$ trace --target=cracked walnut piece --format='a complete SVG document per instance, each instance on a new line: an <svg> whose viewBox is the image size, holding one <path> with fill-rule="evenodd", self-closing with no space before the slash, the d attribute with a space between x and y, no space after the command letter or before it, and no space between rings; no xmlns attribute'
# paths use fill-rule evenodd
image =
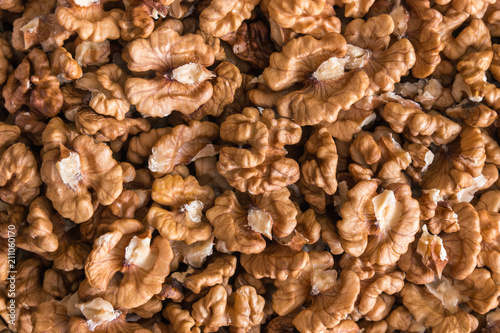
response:
<svg viewBox="0 0 500 333"><path fill-rule="evenodd" d="M202 37L198 35L189 34L181 36L175 31L170 29L166 24L155 30L147 39L140 38L132 41L128 47L128 55L130 59L127 66L131 71L138 72L155 71L156 77L150 79L134 77L127 79L125 86L125 93L132 104L136 106L137 110L148 116L157 117L165 117L175 110L187 115L195 112L197 108L209 101L213 93L213 87L209 80L215 75L205 68L213 65L215 55L213 50L209 45L205 44Z"/></svg>
<svg viewBox="0 0 500 333"><path fill-rule="evenodd" d="M61 143L59 147L55 147L44 154L41 169L42 179L47 186L46 196L51 200L54 207L62 216L70 219L77 224L88 220L93 213L92 197L89 188L94 189L99 202L104 205L110 205L120 194L123 188L122 169L112 156L112 151L106 144L97 142L87 135L78 135L67 144L70 148Z"/></svg>
<svg viewBox="0 0 500 333"><path fill-rule="evenodd" d="M368 75L361 68L363 63L352 62L348 54L348 48L345 39L339 34L331 32L318 40L310 36L306 36L293 39L284 46L280 53L273 53L270 58L270 66L264 70L263 77L270 88L275 91L285 90L297 83L304 83L304 88L292 92L280 98L277 103L277 108L280 115L292 119L301 126L314 125L322 121L332 122L336 120L339 112L347 109L353 104L364 97L370 82Z"/></svg>

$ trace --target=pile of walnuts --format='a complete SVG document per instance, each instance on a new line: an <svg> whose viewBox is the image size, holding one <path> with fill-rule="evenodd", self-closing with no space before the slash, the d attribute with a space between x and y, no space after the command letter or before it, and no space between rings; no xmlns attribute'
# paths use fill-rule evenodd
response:
<svg viewBox="0 0 500 333"><path fill-rule="evenodd" d="M0 0L0 283L0 332L198 333L203 332L263 333L432 332L500 332L500 119L500 0ZM13 235L17 249L15 268L8 262ZM10 275L15 271L15 298L11 293Z"/></svg>

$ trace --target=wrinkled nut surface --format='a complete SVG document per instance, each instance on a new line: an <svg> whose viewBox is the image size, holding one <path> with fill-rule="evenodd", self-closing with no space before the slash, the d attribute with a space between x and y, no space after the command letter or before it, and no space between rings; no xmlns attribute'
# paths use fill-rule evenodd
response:
<svg viewBox="0 0 500 333"><path fill-rule="evenodd" d="M413 332L498 332L500 328L500 118L500 3L493 0L126 0L0 0L0 92L0 289L0 332L194 333L211 332L254 333ZM17 290L12 295L12 272Z"/></svg>

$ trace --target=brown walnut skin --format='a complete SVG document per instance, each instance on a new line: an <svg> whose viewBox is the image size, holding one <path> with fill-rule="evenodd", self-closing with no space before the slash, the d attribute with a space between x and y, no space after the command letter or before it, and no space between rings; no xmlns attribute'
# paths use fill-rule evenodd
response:
<svg viewBox="0 0 500 333"><path fill-rule="evenodd" d="M206 79L211 77L211 73L205 68L213 64L215 55L213 49L205 44L201 36L189 34L181 36L175 31L170 29L166 26L162 26L157 29L146 39L135 39L128 47L128 55L130 59L127 66L131 71L138 72L155 71L156 77L151 79L135 78L128 78L125 84L125 93L132 104L136 106L137 110L149 116L156 117L165 117L175 110L187 115L192 113L203 104L211 99L213 92L213 85ZM175 79L175 75L173 71L182 66L190 63L195 64L203 74L199 82L190 84L181 82Z"/></svg>
<svg viewBox="0 0 500 333"><path fill-rule="evenodd" d="M365 96L365 92L369 84L369 77L362 69L353 69L333 79L318 80L312 76L320 65L332 57L341 58L345 56L347 51L347 45L345 39L337 33L330 33L318 40L310 36L301 37L292 40L284 46L280 53L273 53L270 58L270 66L264 70L263 75L266 82L272 90L279 91L289 88L296 83L304 83L304 88L290 93L279 99L277 103L277 108L280 115L292 119L301 126L314 125L322 121L332 122L336 120L339 112L346 109Z"/></svg>

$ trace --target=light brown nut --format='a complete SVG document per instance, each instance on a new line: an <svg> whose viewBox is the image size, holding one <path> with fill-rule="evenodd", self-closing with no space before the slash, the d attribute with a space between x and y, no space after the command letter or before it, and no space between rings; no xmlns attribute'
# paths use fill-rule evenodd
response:
<svg viewBox="0 0 500 333"><path fill-rule="evenodd" d="M240 1L236 0L213 0L201 13L199 19L200 28L214 37L220 37L232 32L236 32L244 20L250 18L252 10L259 2L259 0L244 0Z"/></svg>
<svg viewBox="0 0 500 333"><path fill-rule="evenodd" d="M230 185L243 192L247 191L253 195L261 194L266 191L278 190L297 181L299 177L299 167L297 162L285 157L287 153L283 146L294 144L300 140L301 132L301 127L287 119L277 119L273 110L266 109L261 112L255 108L245 108L241 114L235 114L228 117L221 126L220 134L222 139L235 144L250 145L250 150L233 147L223 147L220 152L220 157L217 166L218 171L227 179Z"/></svg>
<svg viewBox="0 0 500 333"><path fill-rule="evenodd" d="M488 127L494 123L497 120L498 116L497 112L482 104L474 103L464 101L457 106L446 109L446 114L451 117L461 119L469 126L474 127L482 127L480 128Z"/></svg>
<svg viewBox="0 0 500 333"><path fill-rule="evenodd" d="M454 140L458 135L461 129L460 125L439 114L426 113L415 105L411 104L405 105L398 103L391 102L386 104L380 114L390 125L392 129L398 133L403 133L411 141L417 143L421 143L428 146L432 143L440 145L447 144Z"/></svg>
<svg viewBox="0 0 500 333"><path fill-rule="evenodd" d="M226 50L228 47L222 42L221 38L215 37L207 33L202 30L197 30L196 20L194 18L191 18L183 20L184 30L184 34L188 33L188 30L194 30L189 33L195 33L203 38L204 42L210 46L214 50L215 56L215 61L228 61L233 64L232 56L226 56ZM228 34L229 37L232 33Z"/></svg>
<svg viewBox="0 0 500 333"><path fill-rule="evenodd" d="M355 65L352 70L344 73L347 48L346 40L338 33L330 33L318 40L310 36L301 37L292 40L284 46L281 52L272 54L270 60L270 66L264 70L263 75L266 82L273 91L280 91L291 87L296 83L304 83L305 85L302 89L291 92L278 100L277 105L278 112L284 117L291 118L299 125L314 125L322 121L332 122L336 120L340 111L347 109L353 104L365 96L365 92L369 84L369 76Z"/></svg>
<svg viewBox="0 0 500 333"><path fill-rule="evenodd" d="M196 274L189 275L182 281L183 285L198 295L203 289L217 285L227 284L230 277L234 275L237 263L236 257L229 255L222 255L217 257L202 271Z"/></svg>
<svg viewBox="0 0 500 333"><path fill-rule="evenodd" d="M410 245L406 253L401 256L397 264L400 270L401 269L404 273L405 271L407 283L411 282L415 284L422 285L434 281L435 275L435 271L425 265L422 256L417 253L417 247L419 243L420 235L421 234L417 234L417 240Z"/></svg>
<svg viewBox="0 0 500 333"><path fill-rule="evenodd" d="M263 295L267 292L265 281L261 280L262 279L257 279L250 274L246 272L243 272L237 275L234 283L234 287L238 288L242 286L247 285L254 287L259 295Z"/></svg>
<svg viewBox="0 0 500 333"><path fill-rule="evenodd" d="M282 47L292 39L298 36L297 32L296 34L292 29L287 29L283 28L276 23L270 16L269 18L270 32L271 38L273 41L277 50L281 50ZM265 1L261 1L261 5L263 2Z"/></svg>
<svg viewBox="0 0 500 333"><path fill-rule="evenodd" d="M17 263L16 268L17 272L16 277L17 288L16 293L16 303L26 308L35 307L44 302L55 298L43 289L43 280L44 266L41 259L37 258L27 258Z"/></svg>
<svg viewBox="0 0 500 333"><path fill-rule="evenodd" d="M295 279L291 277L289 279L280 281L281 280L274 281L274 284L277 289L273 294L272 298L273 302L273 309L278 315L283 316L290 314L299 309L307 301L314 298L322 291L325 286L328 287L328 283L333 282L331 276L336 277L335 271L331 271L333 264L333 257L327 252L309 251L309 262Z"/></svg>
<svg viewBox="0 0 500 333"><path fill-rule="evenodd" d="M442 281L438 280L424 286L417 286L411 283L406 283L401 293L403 299L403 303L413 317L420 323L426 327L431 327L434 332L446 332L451 329L457 332L468 332L472 331L478 326L478 322L476 318L460 309L458 305L468 297L459 293L453 286L449 279L444 278Z"/></svg>
<svg viewBox="0 0 500 333"><path fill-rule="evenodd" d="M326 329L333 328L339 324L347 315L353 311L355 302L360 290L359 277L352 271L343 269L338 280L336 275L332 276L330 281L322 289L318 290L319 297L313 298L310 306L298 314L293 321L294 326L301 332L320 332Z"/></svg>
<svg viewBox="0 0 500 333"><path fill-rule="evenodd" d="M255 89L251 89L248 93L248 98L251 102L257 106L265 108L274 108L277 104L279 99L294 91L300 87L297 83L290 88L278 91L273 91L267 84L261 75L257 76L259 77L254 78L251 82L256 85Z"/></svg>
<svg viewBox="0 0 500 333"><path fill-rule="evenodd" d="M9 112L14 113L24 105L30 106L31 110L40 114L46 117L53 117L58 114L61 109L63 102L63 98L57 78L51 74L49 62L46 54L41 49L33 49L23 60L21 64L9 76L1 94L6 100L5 107Z"/></svg>
<svg viewBox="0 0 500 333"><path fill-rule="evenodd" d="M500 257L500 247L498 226L500 225L500 214L498 214L497 210L491 209L479 209L477 207L480 221L482 241L481 242L481 251L478 257L478 266L481 267L487 266L491 269L493 278L498 282L500 277L500 267L499 263ZM493 190L482 195L480 201L479 205L490 197L496 197L496 196Z"/></svg>
<svg viewBox="0 0 500 333"><path fill-rule="evenodd" d="M66 306L60 301L56 300L51 300L39 304L36 312L32 315L32 320L34 331L44 333L52 332L63 331L68 329L68 324L67 322L69 318L68 314L68 310Z"/></svg>
<svg viewBox="0 0 500 333"><path fill-rule="evenodd" d="M12 58L13 54L12 48L8 41L4 38L0 38L0 84L3 84L7 79L10 69L11 71L11 66L8 59Z"/></svg>
<svg viewBox="0 0 500 333"><path fill-rule="evenodd" d="M219 133L219 129L217 125L209 121L201 122L194 120L187 125L178 125L159 138L152 147L148 163L149 169L155 177L160 177L171 172L176 165L182 164L186 165L199 158L216 155L215 148L210 142L216 139ZM144 137L145 140L154 139L160 130L155 133Z"/></svg>
<svg viewBox="0 0 500 333"><path fill-rule="evenodd" d="M242 77L239 68L229 62L223 62L214 69L215 77L211 80L213 88L213 94L211 99L201 106L193 113L185 117L187 118L199 120L208 115L216 117L220 116L223 112L225 107L233 102L236 91L242 85Z"/></svg>
<svg viewBox="0 0 500 333"><path fill-rule="evenodd" d="M75 59L74 60L72 54L62 47L58 47L50 56L51 70L53 75L57 77L60 80L74 80L79 79L83 75L83 71Z"/></svg>
<svg viewBox="0 0 500 333"><path fill-rule="evenodd" d="M439 29L442 36L441 40L443 44L443 54L450 59L455 60L460 58L468 52L481 51L486 50L491 47L491 39L489 31L484 22L479 19L472 19L466 28L461 29L459 34L455 38L454 35L455 30L461 26L469 16L462 11L457 11L450 9L444 16Z"/></svg>
<svg viewBox="0 0 500 333"><path fill-rule="evenodd" d="M362 132L357 136L349 147L349 151L353 160L362 166L369 167L379 180L383 186L396 183L405 183L409 184L409 180L403 170L407 169L411 162L411 155L401 147L398 136L388 128L384 127L377 127L373 133L367 132ZM349 167L349 171L355 174L356 178L360 177L364 178L371 177L368 170L351 167Z"/></svg>
<svg viewBox="0 0 500 333"><path fill-rule="evenodd" d="M255 196L251 195L247 203L243 199L241 203L233 192L229 190L225 191L222 195L216 198L214 206L206 212L206 216L214 228L214 234L216 238L224 242L229 251L237 251L248 254L253 253L259 253L265 248L266 244L263 235L272 240L273 234L277 237L285 237L293 232L296 224L296 219L297 211L294 205L289 198L290 192L285 188Z"/></svg>
<svg viewBox="0 0 500 333"><path fill-rule="evenodd" d="M130 103L127 98L124 91L124 86L128 76L121 68L114 64L108 64L101 67L94 73L89 72L84 74L83 77L76 81L75 87L82 90L90 91L92 95L88 105L98 113L103 115L112 116L119 120L123 120L130 107Z"/></svg>
<svg viewBox="0 0 500 333"><path fill-rule="evenodd" d="M333 195L337 189L336 170L338 157L337 154L337 149L333 138L326 127L318 127L314 133L309 138L304 147L305 149L304 155L299 159L299 163L301 163L301 175L306 183L319 187L325 191L328 195Z"/></svg>
<svg viewBox="0 0 500 333"><path fill-rule="evenodd" d="M437 10L430 8L430 1L409 1L407 4L407 9L402 6L396 7L390 14L394 21L396 27L395 31L396 35L401 37L405 34L415 50L416 61L412 71L413 76L417 78L424 78L430 75L441 61L440 53L444 46L441 40L440 25L443 19L442 15Z"/></svg>
<svg viewBox="0 0 500 333"><path fill-rule="evenodd" d="M351 316L352 319L362 315L365 319L373 321L379 321L384 319L390 311L395 301L395 297L391 296L399 292L403 288L405 281L404 282L405 273L398 271L391 271L380 274L376 274L372 277L368 279L362 279L360 275L360 293L356 302L354 312Z"/></svg>
<svg viewBox="0 0 500 333"><path fill-rule="evenodd" d="M317 217L321 227L321 238L329 247L331 253L335 255L341 255L344 251L341 245L341 241L336 226L331 218L326 215L321 215Z"/></svg>
<svg viewBox="0 0 500 333"><path fill-rule="evenodd" d="M481 233L479 216L474 208L471 204L462 202L451 205L452 209L457 215L458 223L460 228L457 232L440 234L449 261L445 268L444 274L455 279L463 279L470 275L476 266L479 254L481 250Z"/></svg>
<svg viewBox="0 0 500 333"><path fill-rule="evenodd" d="M260 323L264 315L263 310L265 301L263 297L258 295L253 287L247 286L242 286L229 296L227 290L222 286L219 285L212 288L206 296L193 304L192 316L195 320L197 326L205 326L205 330L217 330L219 327L231 325L232 327L248 329Z"/></svg>
<svg viewBox="0 0 500 333"><path fill-rule="evenodd" d="M0 122L0 132L3 137L0 141L0 199L11 204L17 204L28 205L40 192L41 179L38 169L38 164L35 157L29 148L20 142L16 143L19 134L19 128L16 126L10 126Z"/></svg>
<svg viewBox="0 0 500 333"><path fill-rule="evenodd" d="M124 15L122 9L113 9L109 11L105 11L103 1L96 1L86 0L82 1L68 0L67 5L62 5L58 6L55 13L59 24L69 31L77 33L82 40L88 40L92 42L102 42L107 39L118 39L120 36L120 28L117 21Z"/></svg>
<svg viewBox="0 0 500 333"><path fill-rule="evenodd" d="M500 325L500 310L496 310L489 313L486 317L487 322L485 328L486 332L495 332L499 329Z"/></svg>
<svg viewBox="0 0 500 333"><path fill-rule="evenodd" d="M278 239L278 241L280 244L288 246L295 250L300 251L304 245L309 244L314 244L319 240L322 229L322 225L317 221L315 211L312 209L302 212L296 203L295 204L298 212L297 217L297 224L294 231L292 233L285 237Z"/></svg>
<svg viewBox="0 0 500 333"><path fill-rule="evenodd" d="M68 143L69 149L62 143L57 147L43 154L43 162L41 168L42 179L47 186L46 196L51 200L54 207L62 216L70 219L77 224L89 219L93 215L92 200L89 188L94 189L99 202L104 205L109 205L121 194L123 186L122 170L119 164L113 159L111 150L103 143L96 143L89 137L85 135L79 135Z"/></svg>
<svg viewBox="0 0 500 333"><path fill-rule="evenodd" d="M309 256L307 252L299 251L294 250L286 246L279 245L278 243L271 243L263 252L256 254L242 254L240 260L241 265L243 266L248 273L252 274L255 278L260 279L266 277L282 281L295 278L300 275L302 270L306 267L309 261Z"/></svg>
<svg viewBox="0 0 500 333"><path fill-rule="evenodd" d="M74 225L70 222L65 221L61 216L54 211L50 202L47 198L40 196L31 203L27 219L27 226L23 228L19 234L18 246L23 249L40 255L45 258L53 261L54 267L65 271L71 271L77 269L83 269L86 258L91 250L90 246L71 235L70 231Z"/></svg>
<svg viewBox="0 0 500 333"><path fill-rule="evenodd" d="M290 29L296 33L310 35L316 38L320 38L330 32L340 33L340 21L335 15L335 10L330 2L325 0L316 0L307 2L297 1L270 0L268 6L269 16L279 27L286 29Z"/></svg>
<svg viewBox="0 0 500 333"><path fill-rule="evenodd" d="M214 190L217 196L221 194L226 190L232 189L231 188L226 179L217 171L217 157L212 156L210 157L205 157L195 160L195 169L196 177L201 185L207 185L211 186Z"/></svg>
<svg viewBox="0 0 500 333"><path fill-rule="evenodd" d="M137 164L143 164L147 159L151 155L152 149L156 142L165 134L169 133L173 129L166 127L161 128L153 129L133 137L129 141L129 145L127 153L127 160L132 163Z"/></svg>
<svg viewBox="0 0 500 333"><path fill-rule="evenodd" d="M458 217L449 204L445 201L443 202L441 201L435 210L435 215L426 223L430 231L434 234L438 234L441 232L449 233L459 231L460 227L458 223ZM440 201L440 198L437 199Z"/></svg>
<svg viewBox="0 0 500 333"><path fill-rule="evenodd" d="M128 309L140 306L150 300L153 295L161 291L163 282L170 271L170 263L173 257L173 253L168 241L160 236L155 237L152 242L151 232L141 233L143 226L138 220L125 219L116 221L108 227L109 232L96 239L94 243L94 247L87 260L85 267L86 275L90 285L102 291L106 290L109 282L115 273L119 271L124 274L123 280L119 284L116 303L118 307Z"/></svg>
<svg viewBox="0 0 500 333"><path fill-rule="evenodd" d="M106 142L117 139L123 142L128 139L129 135L135 135L144 132L148 132L151 126L148 120L141 118L125 118L121 120L117 120L116 118L101 115L87 108L81 108L83 109L75 114L75 122L76 128L79 133L94 136L96 140Z"/></svg>
<svg viewBox="0 0 500 333"><path fill-rule="evenodd" d="M199 333L202 331L195 325L195 321L194 319L187 310L183 310L179 304L173 303L169 303L162 312L162 315L170 322L170 326L173 332L184 333Z"/></svg>
<svg viewBox="0 0 500 333"><path fill-rule="evenodd" d="M368 12L370 8L376 0L364 0L360 1L346 0L342 0L345 6L344 9L344 14L346 17L359 18L365 16Z"/></svg>
<svg viewBox="0 0 500 333"><path fill-rule="evenodd" d="M340 213L343 219L337 223L341 240L342 246L346 252L358 257L362 256L367 258L372 264L386 265L395 263L413 241L419 226L419 209L418 202L411 197L411 191L409 186L400 184L392 184L381 194L377 193L377 183L373 181L362 181L347 193L349 200L342 207Z"/></svg>
<svg viewBox="0 0 500 333"><path fill-rule="evenodd" d="M458 99L465 94L459 93L458 90L461 89L466 95L472 102L479 102L488 92L489 83L485 81L486 73L492 62L493 52L490 50L484 50L482 51L474 52L470 53L463 57L461 59L457 65L457 69L460 74L456 79L453 85L452 92L455 92L454 97L457 102L461 100ZM460 84L461 79L463 82L465 85Z"/></svg>
<svg viewBox="0 0 500 333"><path fill-rule="evenodd" d="M200 186L197 180L192 175L184 179L180 176L167 175L165 177L155 180L152 187L152 200L169 208L165 209L158 205L153 205L148 212L147 219L148 224L159 231L160 235L167 239L177 241L183 241L188 245L195 242L208 240L212 233L212 228L203 216L203 212L213 205L214 196L214 192L210 186Z"/></svg>
<svg viewBox="0 0 500 333"><path fill-rule="evenodd" d="M425 331L425 327L417 321L415 319L411 314L405 307L401 305L392 311L389 315L386 320L389 327L394 330L398 330L413 333L421 333Z"/></svg>
<svg viewBox="0 0 500 333"><path fill-rule="evenodd" d="M473 197L474 193L486 183L487 179L482 176L481 177L486 158L485 149L485 144L479 128L474 128L466 126L460 133L457 139L435 152L434 160L422 177L421 185L423 189L438 189L440 192L440 196L446 198L451 195L458 195L458 200L469 202ZM441 177L435 177L438 173Z"/></svg>
<svg viewBox="0 0 500 333"><path fill-rule="evenodd" d="M54 11L56 7L57 1L51 0L42 2L33 0L27 2L22 17L15 20L13 24L12 45L17 50L26 52L34 46L40 44L45 52L52 51L63 45L64 41L71 36L71 32L65 30L57 21Z"/></svg>
<svg viewBox="0 0 500 333"><path fill-rule="evenodd" d="M363 127L370 125L376 118L376 115L374 109L382 104L382 100L368 96L370 97L365 97L351 106L348 110L341 110L339 113L336 121L331 123L325 122L320 123L320 125L326 126L331 135L336 139L348 142L352 141L355 135L361 131Z"/></svg>
<svg viewBox="0 0 500 333"><path fill-rule="evenodd" d="M347 53L351 58L347 61L346 66L355 66L364 70L368 76L370 81L366 94L370 95L374 92L379 92L393 91L395 83L399 82L401 77L407 75L415 62L415 52L412 45L408 39L402 39L390 45L390 36L394 29L394 23L392 19L389 15L384 14L376 17L372 17L365 21L361 19L357 19L349 23L346 27L344 34L347 44Z"/></svg>
<svg viewBox="0 0 500 333"><path fill-rule="evenodd" d="M128 79L125 84L125 93L132 104L136 106L137 110L146 115L156 117L165 117L175 110L187 115L192 113L203 104L211 99L213 92L213 85L207 80L213 77L213 73L205 68L214 64L214 52L211 47L205 44L201 36L189 34L181 36L175 31L170 29L166 24L157 29L146 39L139 38L130 43L128 47L128 68L135 72L145 72L152 71L156 72L156 77L151 79L133 77Z"/></svg>
<svg viewBox="0 0 500 333"><path fill-rule="evenodd" d="M484 314L498 307L500 290L493 280L489 271L485 269L481 269L477 268L466 278L462 280L454 280L454 286L459 292L468 297L467 304L472 310L480 314Z"/></svg>

